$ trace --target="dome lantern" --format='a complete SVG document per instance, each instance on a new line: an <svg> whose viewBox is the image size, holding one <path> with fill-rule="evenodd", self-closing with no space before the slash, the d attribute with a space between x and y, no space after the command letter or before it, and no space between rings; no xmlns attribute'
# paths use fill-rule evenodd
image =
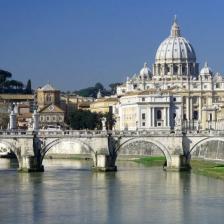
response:
<svg viewBox="0 0 224 224"><path fill-rule="evenodd" d="M177 19L175 14L174 19L174 21L172 26L171 29L171 37L180 37L181 36L180 32L180 28L178 24L177 23Z"/></svg>

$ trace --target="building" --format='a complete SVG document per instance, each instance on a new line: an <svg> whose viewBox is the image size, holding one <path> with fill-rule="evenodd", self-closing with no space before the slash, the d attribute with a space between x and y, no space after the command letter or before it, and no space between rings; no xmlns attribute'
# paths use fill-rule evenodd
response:
<svg viewBox="0 0 224 224"><path fill-rule="evenodd" d="M38 88L36 92L37 104L39 109L41 109L47 106L48 105L52 104L60 106L60 91L56 89L49 84L47 84L42 87L43 88Z"/></svg>
<svg viewBox="0 0 224 224"><path fill-rule="evenodd" d="M103 113L108 113L110 111L110 107L114 107L118 102L118 98L116 97L106 97L104 98L99 98L95 100L95 101L90 104L90 111L92 112L101 113L105 114Z"/></svg>
<svg viewBox="0 0 224 224"><path fill-rule="evenodd" d="M151 129L155 128L170 129L180 129L184 128L193 129L224 129L223 123L224 117L224 80L221 74L213 72L206 62L199 72L199 65L196 58L196 54L193 47L190 42L185 39L181 34L180 28L175 18L171 28L170 34L160 45L157 50L155 57L155 62L151 71L146 62L140 72L127 79L125 83L117 87L117 94L119 98L119 102L116 106L115 115L117 119L116 129L124 130Z"/></svg>
<svg viewBox="0 0 224 224"><path fill-rule="evenodd" d="M61 108L60 95L60 91L56 89L49 84L47 84L41 88L37 89L36 94L36 100L37 102L38 110L40 117L40 127L44 128L48 126L49 125L60 126L65 126L64 119L65 121L65 113L63 109Z"/></svg>
<svg viewBox="0 0 224 224"><path fill-rule="evenodd" d="M31 94L7 93L9 94L3 93L5 94L0 94L0 128L4 128L5 130L8 126L9 120L9 110L15 108L15 112L17 113L17 123L18 128L26 128L28 125L30 121L30 114L33 112L34 108L34 96L35 95ZM21 110L21 114L20 111L20 107L21 109L24 105L26 112L23 111L25 110ZM20 114L18 114L19 111Z"/></svg>
<svg viewBox="0 0 224 224"><path fill-rule="evenodd" d="M61 95L61 106L68 116L69 114L69 113L73 112L78 109L87 110L91 109L90 108L90 104L94 101L94 98L92 97L85 97L74 94L65 94Z"/></svg>

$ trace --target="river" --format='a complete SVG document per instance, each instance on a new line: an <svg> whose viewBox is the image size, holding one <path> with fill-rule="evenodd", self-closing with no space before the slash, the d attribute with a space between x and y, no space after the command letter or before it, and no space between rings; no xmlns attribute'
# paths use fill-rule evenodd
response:
<svg viewBox="0 0 224 224"><path fill-rule="evenodd" d="M97 173L91 172L91 161L63 160L44 160L45 172L28 174L16 172L16 167L14 162L6 159L0 159L0 224L70 224L78 223L83 224L87 223L124 224L152 223L165 224L203 224L207 223L216 224L224 224L224 182L208 177L201 176L190 173L165 172L159 167L144 167L143 165L132 162L118 162L118 172L114 173Z"/></svg>

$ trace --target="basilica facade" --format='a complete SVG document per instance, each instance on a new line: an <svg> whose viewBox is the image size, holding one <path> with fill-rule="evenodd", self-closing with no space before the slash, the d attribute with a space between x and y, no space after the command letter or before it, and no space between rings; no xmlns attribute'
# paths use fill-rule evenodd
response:
<svg viewBox="0 0 224 224"><path fill-rule="evenodd" d="M203 67L199 70L199 66L193 46L181 34L181 30L175 18L169 36L161 43L157 50L155 57L155 62L151 70L146 62L139 73L127 78L126 82L117 87L117 94L119 101L114 109L114 114L117 120L115 128L121 130L129 130L160 129L182 130L183 128L200 130L213 129L224 129L224 80L221 74L213 72L206 62Z"/></svg>

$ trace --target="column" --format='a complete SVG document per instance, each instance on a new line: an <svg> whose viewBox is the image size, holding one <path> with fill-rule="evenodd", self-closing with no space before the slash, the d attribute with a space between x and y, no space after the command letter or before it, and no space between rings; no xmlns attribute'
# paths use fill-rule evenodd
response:
<svg viewBox="0 0 224 224"><path fill-rule="evenodd" d="M192 114L193 116L193 106L192 97L190 97L190 102L189 109L190 107L189 112L190 113L189 116L190 120L194 119L193 118Z"/></svg>
<svg viewBox="0 0 224 224"><path fill-rule="evenodd" d="M15 126L17 126L16 121L16 115L13 110L12 110L10 114L9 128L10 130L18 128Z"/></svg>
<svg viewBox="0 0 224 224"><path fill-rule="evenodd" d="M156 126L155 125L155 118L154 117L155 113L154 108L151 108L152 118L152 127Z"/></svg>
<svg viewBox="0 0 224 224"><path fill-rule="evenodd" d="M151 124L151 106L149 109L149 116L148 114L149 118L149 123L148 121L149 127L153 126Z"/></svg>
<svg viewBox="0 0 224 224"><path fill-rule="evenodd" d="M166 127L170 126L169 125L169 119L168 112L168 108L166 106L165 110L166 116Z"/></svg>
<svg viewBox="0 0 224 224"><path fill-rule="evenodd" d="M189 98L190 97L186 96L186 116L187 120L191 119L189 117Z"/></svg>
<svg viewBox="0 0 224 224"><path fill-rule="evenodd" d="M201 123L202 117L202 96L199 96L199 112L198 110L199 114L198 119L199 119Z"/></svg>
<svg viewBox="0 0 224 224"><path fill-rule="evenodd" d="M179 70L178 74L181 75L182 75L182 64L179 64L179 66L178 70Z"/></svg>
<svg viewBox="0 0 224 224"><path fill-rule="evenodd" d="M163 115L164 119L163 117L164 122L163 120L163 126L166 127L167 125L166 126L167 122L167 118L166 115L167 117L166 110L168 108L164 107L163 110Z"/></svg>

